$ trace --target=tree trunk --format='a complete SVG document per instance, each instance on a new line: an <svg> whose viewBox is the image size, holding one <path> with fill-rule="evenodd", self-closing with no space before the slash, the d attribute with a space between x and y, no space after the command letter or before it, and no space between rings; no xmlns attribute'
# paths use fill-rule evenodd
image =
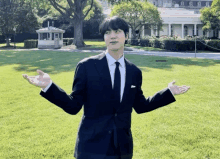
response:
<svg viewBox="0 0 220 159"><path fill-rule="evenodd" d="M132 31L132 35L133 35L131 39L136 39L137 38L136 33L136 32L133 28Z"/></svg>
<svg viewBox="0 0 220 159"><path fill-rule="evenodd" d="M6 37L6 46L9 47L10 45L10 40L9 42L10 37Z"/></svg>
<svg viewBox="0 0 220 159"><path fill-rule="evenodd" d="M85 45L84 41L83 40L83 19L76 19L74 22L74 44L75 44L77 48L84 47Z"/></svg>

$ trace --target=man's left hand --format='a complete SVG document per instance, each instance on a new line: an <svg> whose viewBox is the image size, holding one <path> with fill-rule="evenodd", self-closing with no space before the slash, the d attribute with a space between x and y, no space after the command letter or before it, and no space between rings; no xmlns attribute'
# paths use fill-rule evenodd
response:
<svg viewBox="0 0 220 159"><path fill-rule="evenodd" d="M187 92L190 87L191 86L184 86L186 85L180 86L173 85L175 84L175 81L174 81L170 83L169 82L168 87L173 94L174 95L182 94L186 92L186 90Z"/></svg>

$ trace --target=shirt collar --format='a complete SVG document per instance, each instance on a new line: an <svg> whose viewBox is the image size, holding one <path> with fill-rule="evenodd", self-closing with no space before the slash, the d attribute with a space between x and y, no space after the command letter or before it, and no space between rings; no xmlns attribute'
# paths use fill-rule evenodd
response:
<svg viewBox="0 0 220 159"><path fill-rule="evenodd" d="M114 64L115 64L116 60L106 51L105 55L106 53L107 62L108 60L108 65L110 66ZM123 68L124 66L125 68L124 54L123 54L121 58L117 60Z"/></svg>

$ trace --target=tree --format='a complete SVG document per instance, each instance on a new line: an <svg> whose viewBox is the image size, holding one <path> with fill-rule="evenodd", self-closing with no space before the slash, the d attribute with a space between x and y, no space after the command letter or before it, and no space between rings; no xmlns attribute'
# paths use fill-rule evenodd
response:
<svg viewBox="0 0 220 159"><path fill-rule="evenodd" d="M158 26L158 30L160 30L162 27L162 21L159 13L156 7L152 4L148 2L130 1L132 2L121 2L121 3L114 6L111 13L111 16L115 16L116 15L126 20L131 28L132 30L133 39L135 39L137 38L136 34L136 30L140 30L140 27L141 29L143 25L148 24L156 26Z"/></svg>
<svg viewBox="0 0 220 159"><path fill-rule="evenodd" d="M6 46L10 46L9 40L14 33L15 35L14 28L16 28L16 33L26 32L36 30L39 26L37 22L37 20L33 13L31 8L30 3L25 3L25 1L21 0L0 0L0 30L1 34L5 36L6 40Z"/></svg>
<svg viewBox="0 0 220 159"><path fill-rule="evenodd" d="M88 35L87 37L93 36L97 36L98 33L99 35L99 25L103 20L104 18L103 9L101 5L98 1L94 0L92 9L91 10L87 16L84 20L83 25L83 31L84 35ZM65 30L67 31L74 30L73 26L67 21L66 20L62 15L60 15L56 18L59 23L63 23L64 24L60 25L60 28Z"/></svg>
<svg viewBox="0 0 220 159"><path fill-rule="evenodd" d="M119 4L123 2L127 2L126 3L133 1L138 1L136 0L104 0L107 1L111 4L114 5ZM147 0L143 0L141 1L147 2Z"/></svg>
<svg viewBox="0 0 220 159"><path fill-rule="evenodd" d="M86 17L90 14L92 14L92 12L90 13L91 9L92 9L94 0L67 0L67 3L62 0L49 0L52 6L70 23L70 27L72 24L74 27L74 44L78 47L84 47L85 45L84 41L83 40L83 22Z"/></svg>
<svg viewBox="0 0 220 159"><path fill-rule="evenodd" d="M204 24L202 29L204 30L202 31L208 31L218 29L220 29L220 0L213 0L211 7L205 7L200 10L201 14L200 18L203 23Z"/></svg>

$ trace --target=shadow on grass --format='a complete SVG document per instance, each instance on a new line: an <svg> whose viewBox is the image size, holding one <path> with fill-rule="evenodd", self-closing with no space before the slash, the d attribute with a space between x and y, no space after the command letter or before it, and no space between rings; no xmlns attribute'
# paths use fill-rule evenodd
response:
<svg viewBox="0 0 220 159"><path fill-rule="evenodd" d="M36 72L37 68L49 74L58 74L56 73L75 71L76 66L79 61L87 57L92 56L99 54L100 53L85 53L57 51L34 50L32 51L18 51L9 50L5 51L0 51L0 66L10 65L17 64L14 68L15 70L28 73L29 72ZM148 70L142 67L147 67L160 69L164 69L168 70L172 68L172 65L195 66L206 67L215 65L220 64L220 60L202 59L186 59L170 57L148 56L134 55L130 55L126 54L125 57L139 67L144 71Z"/></svg>

